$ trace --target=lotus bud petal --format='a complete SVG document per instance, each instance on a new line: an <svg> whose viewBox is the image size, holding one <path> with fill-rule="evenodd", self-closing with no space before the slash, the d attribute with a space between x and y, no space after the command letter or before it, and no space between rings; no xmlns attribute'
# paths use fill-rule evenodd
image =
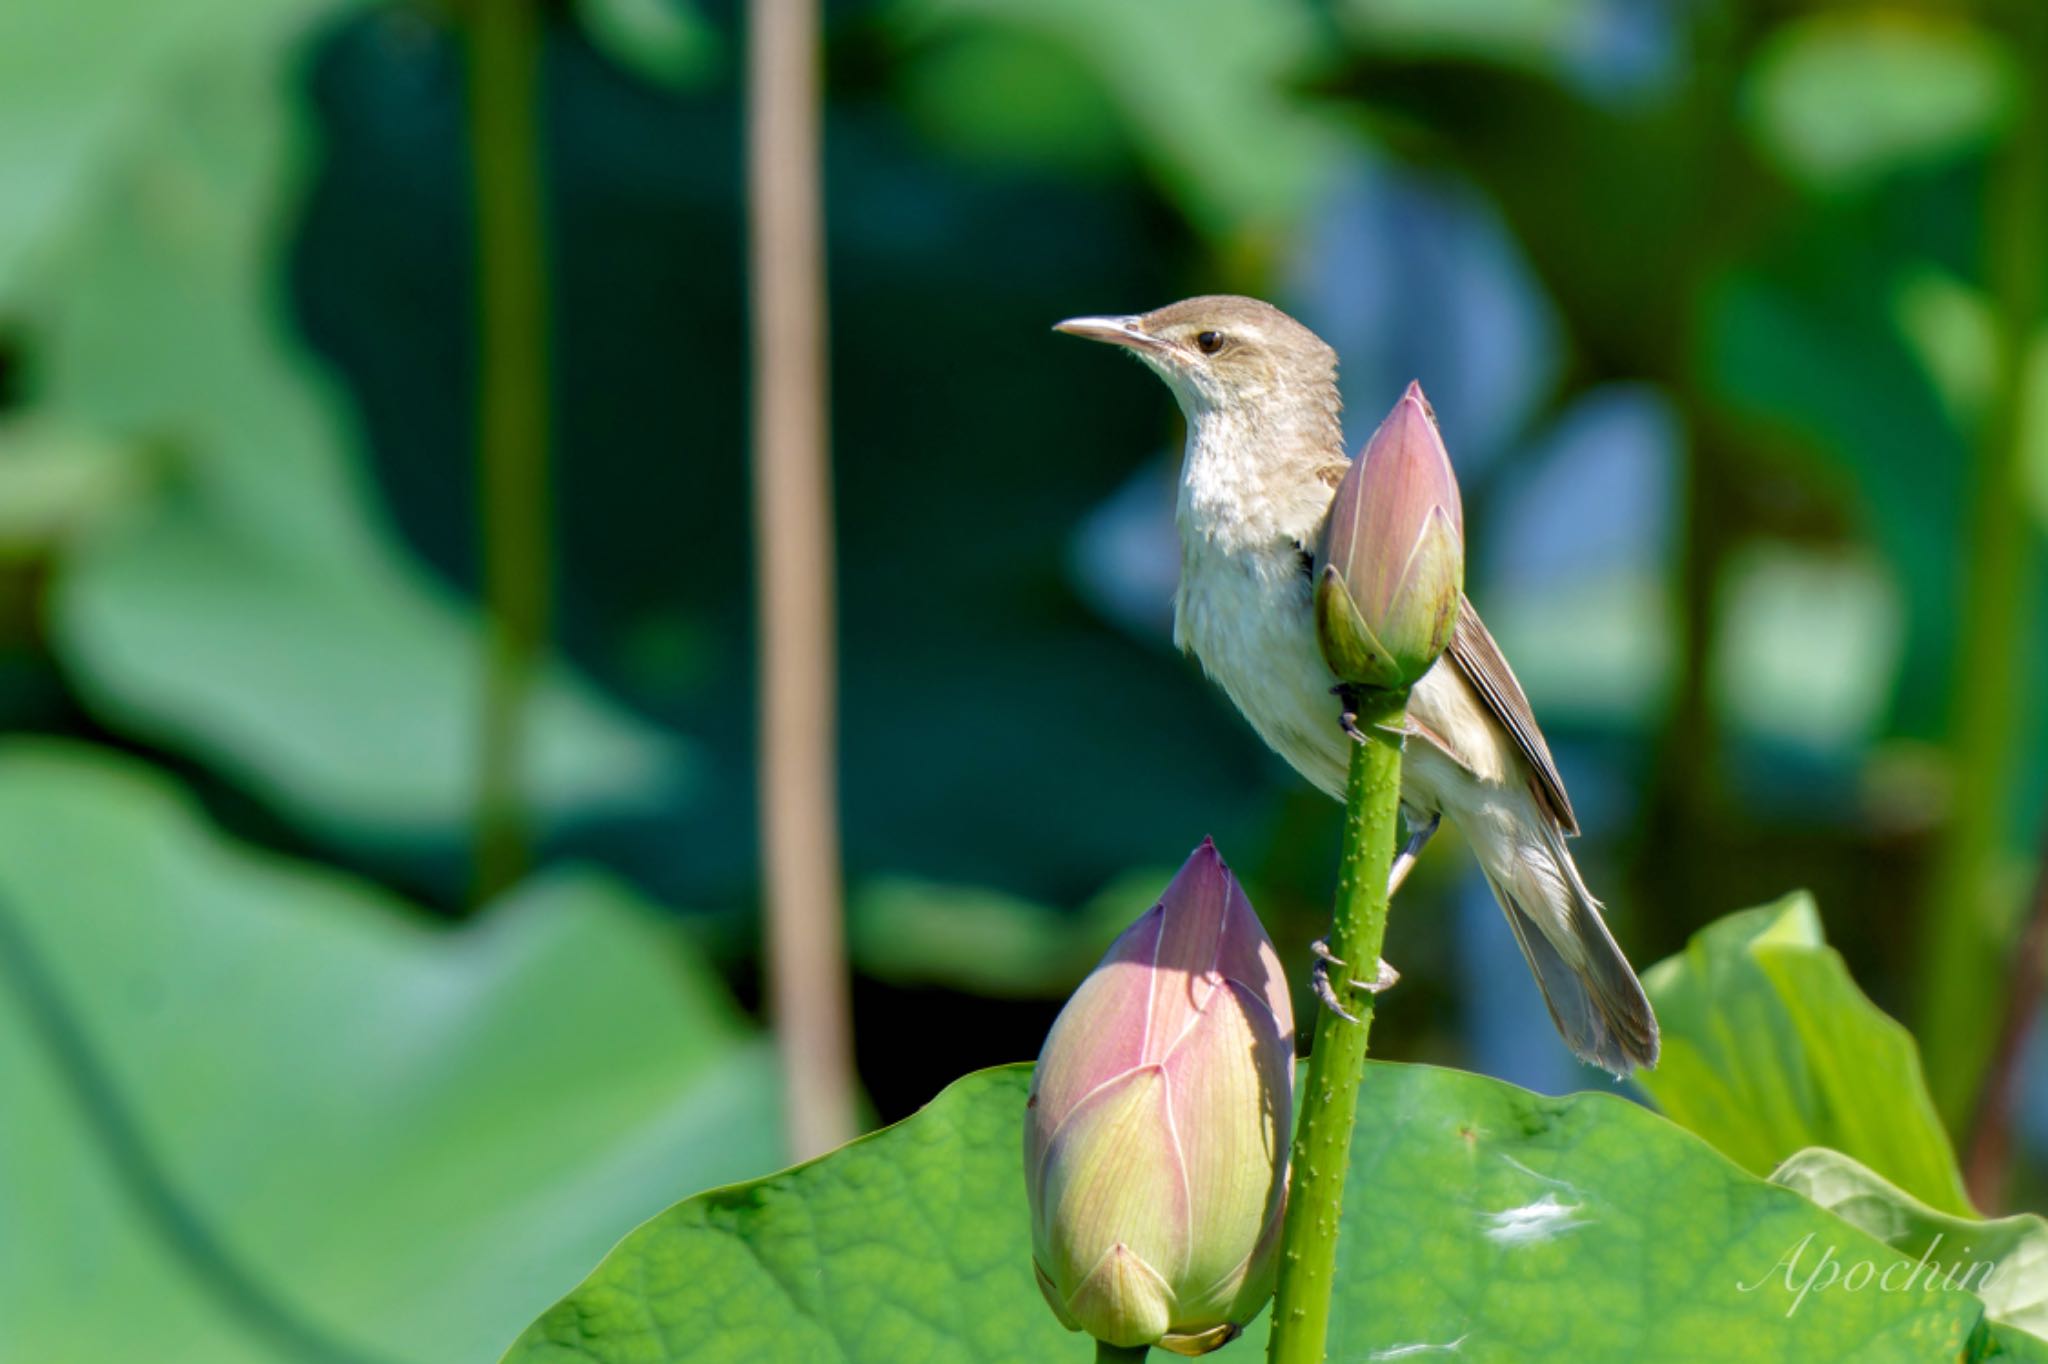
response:
<svg viewBox="0 0 2048 1364"><path fill-rule="evenodd" d="M1025 1126L1025 1167L1038 1283L1062 1323L1118 1346L1152 1345L1193 1355L1216 1348L1233 1337L1272 1293L1291 1124L1294 1040L1290 996L1276 953L1242 889L1210 841L1203 842L1150 910L1121 935L1057 1017L1034 1072Z"/></svg>
<svg viewBox="0 0 2048 1364"><path fill-rule="evenodd" d="M1433 416L1418 384L1411 384L1339 483L1319 548L1314 602L1318 636L1328 665L1342 681L1384 688L1410 687L1426 673L1450 641L1460 608L1463 580L1462 506L1457 483Z"/></svg>

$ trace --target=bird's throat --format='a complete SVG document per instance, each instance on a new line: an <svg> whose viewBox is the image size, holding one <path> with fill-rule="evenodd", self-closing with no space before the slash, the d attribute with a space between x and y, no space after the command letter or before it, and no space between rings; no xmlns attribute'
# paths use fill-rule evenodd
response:
<svg viewBox="0 0 2048 1364"><path fill-rule="evenodd" d="M1287 400L1282 394L1265 403L1189 413L1177 508L1183 539L1200 538L1227 552L1254 550L1276 551L1311 542L1319 531L1334 489L1325 472L1344 465L1343 441L1333 389L1327 401Z"/></svg>

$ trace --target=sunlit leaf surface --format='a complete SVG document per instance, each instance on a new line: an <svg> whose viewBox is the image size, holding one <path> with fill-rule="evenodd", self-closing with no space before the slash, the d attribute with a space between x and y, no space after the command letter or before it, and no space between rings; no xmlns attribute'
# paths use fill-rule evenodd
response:
<svg viewBox="0 0 2048 1364"><path fill-rule="evenodd" d="M1687 1133L1617 1096L1541 1097L1486 1078L1428 1067L1376 1065L1367 1080L1348 1188L1330 1359L1446 1358L1537 1363L1569 1358L1662 1361L1969 1360L1990 1349L1979 1300L1967 1294L1799 1293L1823 1248L1881 1271L1903 1257L1799 1197L1742 1172ZM1029 1068L1018 1066L967 1076L913 1118L802 1168L689 1199L634 1232L573 1295L541 1318L507 1358L517 1364L653 1361L1048 1361L1088 1359L1088 1343L1059 1329L1033 1283L1018 1144ZM1219 1360L1258 1358L1266 1331L1258 1323Z"/></svg>
<svg viewBox="0 0 2048 1364"><path fill-rule="evenodd" d="M1838 954L1825 944L1813 899L1800 892L1775 904L1729 916L1697 934L1684 952L1655 965L1642 976L1662 1025L1663 1055L1655 1071L1638 1072L1637 1080L1662 1110L1755 1174L1766 1175L1802 1147L1823 1146L1846 1152L1947 1213L1971 1213L1949 1141L1928 1094L1920 1059L1910 1034L1862 995Z"/></svg>

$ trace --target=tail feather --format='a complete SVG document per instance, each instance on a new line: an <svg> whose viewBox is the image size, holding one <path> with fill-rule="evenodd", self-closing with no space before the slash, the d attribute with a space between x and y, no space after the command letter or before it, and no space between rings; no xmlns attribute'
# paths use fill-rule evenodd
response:
<svg viewBox="0 0 2048 1364"><path fill-rule="evenodd" d="M1508 882L1489 867L1486 875L1541 990L1558 1031L1576 1056L1624 1078L1634 1066L1655 1067L1659 1052L1658 1028L1653 1011L1635 974L1602 919L1599 905L1587 890L1559 836L1553 833L1547 849L1521 849L1523 857L1550 852L1555 866L1541 869L1546 875L1515 879L1562 892L1563 905L1542 906L1552 913L1531 913Z"/></svg>

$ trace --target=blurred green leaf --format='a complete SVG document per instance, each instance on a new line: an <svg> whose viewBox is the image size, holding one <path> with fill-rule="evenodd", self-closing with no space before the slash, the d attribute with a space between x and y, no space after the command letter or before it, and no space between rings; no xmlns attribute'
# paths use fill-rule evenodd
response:
<svg viewBox="0 0 2048 1364"><path fill-rule="evenodd" d="M1752 135L1785 172L1809 185L1829 189L1856 188L1898 168L1923 164L1985 142L2012 116L2019 78L2009 55L1989 33L1963 20L1935 14L1846 10L1792 20L1773 33L1755 58L1744 94L1744 112Z"/></svg>
<svg viewBox="0 0 2048 1364"><path fill-rule="evenodd" d="M1815 549L1781 542L1757 542L1732 555L1723 569L1719 618L1722 634L1712 651L1716 703L1742 732L1769 739L1856 757L1883 720L1897 673L1902 631L1897 596L1882 564L1866 552Z"/></svg>
<svg viewBox="0 0 2048 1364"><path fill-rule="evenodd" d="M1603 19L1589 0L1348 0L1337 9L1349 37L1367 51L1411 58L1474 58L1553 72Z"/></svg>
<svg viewBox="0 0 2048 1364"><path fill-rule="evenodd" d="M1900 332L1961 427L1976 422L1990 397L1997 363L1997 337L1988 302L1978 290L1949 274L1930 266L1901 279L1893 293L1893 308Z"/></svg>
<svg viewBox="0 0 2048 1364"><path fill-rule="evenodd" d="M965 157L1086 174L1120 167L1128 161L1128 146L1116 105L1095 72L1070 46L1037 34L1015 34L992 28L968 30L920 47L915 60L901 64L900 89L904 107L927 137Z"/></svg>
<svg viewBox="0 0 2048 1364"><path fill-rule="evenodd" d="M1673 667L1673 631L1668 590L1655 573L1623 568L1534 591L1505 582L1487 596L1486 616L1533 702L1546 718L1596 724L1652 724L1668 703Z"/></svg>
<svg viewBox="0 0 2048 1364"><path fill-rule="evenodd" d="M719 71L724 54L720 36L688 0L575 0L576 15L596 46L641 76L677 90L695 89Z"/></svg>
<svg viewBox="0 0 2048 1364"><path fill-rule="evenodd" d="M81 544L56 585L54 643L89 704L110 724L192 753L256 789L290 815L332 835L392 841L448 840L466 827L477 760L481 635L473 615L399 553L364 484L352 412L290 330L281 269L296 184L308 149L292 100L301 24L283 19L195 65L104 169L89 211L68 224L56 264L38 281L36 321L46 348L33 397L67 423L146 442L164 451L170 487L163 499ZM646 805L681 775L675 743L624 714L556 670L534 700L528 787L542 816L558 818Z"/></svg>
<svg viewBox="0 0 2048 1364"><path fill-rule="evenodd" d="M1060 998L1081 981L1115 938L1158 899L1159 888L1172 879L1173 868L1136 871L1119 877L1072 914L986 887L952 885L909 878L880 878L861 885L849 903L849 946L855 966L864 974L900 985L939 986L991 998Z"/></svg>
<svg viewBox="0 0 2048 1364"><path fill-rule="evenodd" d="M1981 1303L1966 1294L1798 1293L1820 1252L1813 1249L1791 1278L1784 1262L1805 1241L1881 1270L1905 1258L1796 1196L1748 1175L1655 1115L1612 1095L1544 1098L1483 1077L1425 1067L1375 1064L1367 1081L1349 1181L1330 1358L1385 1359L1438 1352L1499 1363L1577 1358L1652 1361L1970 1360L1984 1357ZM573 1295L540 1318L508 1356L510 1364L609 1364L683 1357L705 1361L1037 1361L1086 1358L1087 1344L1060 1329L1033 1284L1018 1142L1029 1069L1017 1065L965 1077L912 1118L805 1167L690 1199L637 1229ZM1256 1356L1258 1327L1219 1359Z"/></svg>
<svg viewBox="0 0 2048 1364"><path fill-rule="evenodd" d="M0 559L41 559L132 503L144 490L148 479L141 452L97 433L52 420L46 415L0 417Z"/></svg>
<svg viewBox="0 0 2048 1364"><path fill-rule="evenodd" d="M1812 897L1800 891L1772 905L1732 914L1695 934L1684 951L1655 965L1642 976L1663 1028L1659 1067L1635 1077L1661 1110L1753 1173L1767 1175L1795 1151L1825 1145L1855 1157L1947 1213L1973 1213L1948 1138L1928 1093L1917 1049L1907 1030L1881 1012L1856 986L1839 955L1826 945Z"/></svg>
<svg viewBox="0 0 2048 1364"><path fill-rule="evenodd" d="M1956 422L1975 431L1991 398L1998 364L1996 326L1988 298L1980 291L1946 273L1931 268L1902 282L1894 297L1900 330L1941 394ZM2035 337L2028 354L2025 407L2022 424L2025 453L2022 473L2026 495L2040 523L2048 529L2048 330Z"/></svg>
<svg viewBox="0 0 2048 1364"><path fill-rule="evenodd" d="M1117 111L1129 140L1196 227L1216 237L1292 226L1326 182L1342 142L1331 119L1291 91L1323 53L1315 14L1299 0L1183 0L1169 7L1100 4L1078 0L897 0L889 20L911 49L910 60L962 61L949 43L979 42L985 65L991 35L1010 43L1043 44L1079 63ZM951 77L924 83L926 122L953 118L951 108L930 97L961 100L964 127L987 129L992 125L984 93ZM1080 108L1070 91L1060 103ZM1078 129L1080 121L1066 117L1061 125Z"/></svg>
<svg viewBox="0 0 2048 1364"><path fill-rule="evenodd" d="M339 835L403 842L456 836L470 811L476 737L472 702L483 690L476 624L454 602L391 562L365 561L353 576L251 543L241 528L183 507L95 543L68 564L58 586L55 642L87 702L119 728L193 750L288 815ZM620 724L597 696L559 672L532 703L531 807L555 820L614 808L663 781L659 744Z"/></svg>
<svg viewBox="0 0 2048 1364"><path fill-rule="evenodd" d="M1896 289L1920 270L1868 243L1815 238L1767 270L1739 272L1712 291L1706 304L1699 382L1738 419L1754 422L1780 439L1758 442L1765 455L1793 450L1803 457L1792 472L1817 493L1835 496L1882 553L1901 597L1906 631L1893 723L1924 733L1945 722L1960 575L1954 541L1963 516L1963 482L1971 458L1964 432L1898 327Z"/></svg>
<svg viewBox="0 0 2048 1364"><path fill-rule="evenodd" d="M489 1359L635 1221L682 1192L773 1167L779 1149L773 1059L673 929L619 887L587 875L562 875L527 888L461 930L441 929L373 887L228 844L159 776L99 749L15 740L0 746L0 1079L9 1115L0 1129L0 1222L21 1252L0 1257L0 1313L8 1358L209 1364L336 1359L458 1364Z"/></svg>
<svg viewBox="0 0 2048 1364"><path fill-rule="evenodd" d="M17 3L0 7L0 306L8 305L32 275L37 247L47 250L52 229L93 192L108 153L142 118L169 71L196 52L239 32L274 27L281 12L307 12L325 0L281 5L271 0L196 0L171 6L140 0L67 0L63 3Z"/></svg>
<svg viewBox="0 0 2048 1364"><path fill-rule="evenodd" d="M1951 1216L1930 1207L1851 1158L1836 1151L1814 1148L1794 1154L1771 1177L1773 1182L1792 1189L1930 1269L1929 1273L1947 1281L1950 1274L1984 1300L1989 1316L2037 1336L2048 1337L2048 1221L2033 1213L1988 1220Z"/></svg>

